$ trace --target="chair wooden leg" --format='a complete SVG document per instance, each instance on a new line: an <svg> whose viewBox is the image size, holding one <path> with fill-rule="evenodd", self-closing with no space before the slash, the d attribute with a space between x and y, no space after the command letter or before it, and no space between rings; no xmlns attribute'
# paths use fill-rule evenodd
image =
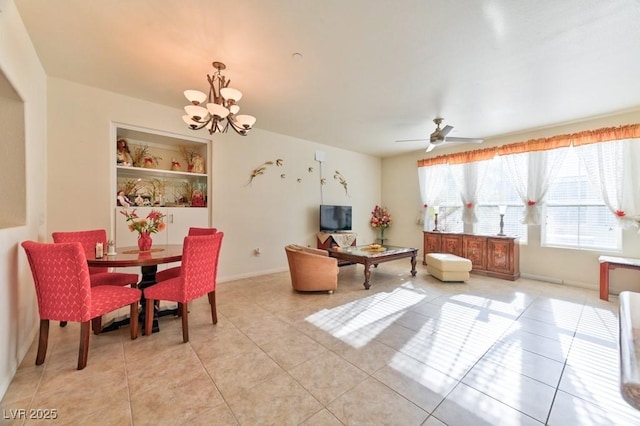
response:
<svg viewBox="0 0 640 426"><path fill-rule="evenodd" d="M101 333L102 326L102 322L101 321L102 317L100 315L99 317L94 318L91 320L92 326L93 333L97 335Z"/></svg>
<svg viewBox="0 0 640 426"><path fill-rule="evenodd" d="M217 324L217 314L216 301L215 290L208 294L211 311L212 320L213 324Z"/></svg>
<svg viewBox="0 0 640 426"><path fill-rule="evenodd" d="M78 364L77 369L80 370L84 369L86 367L88 356L88 350L90 334L90 321L86 321L81 323L80 336L80 340L78 360Z"/></svg>
<svg viewBox="0 0 640 426"><path fill-rule="evenodd" d="M145 335L149 336L150 335L152 334L152 329L154 313L154 301L151 299L146 299L145 312Z"/></svg>
<svg viewBox="0 0 640 426"><path fill-rule="evenodd" d="M42 318L40 322L39 339L38 348L36 361L36 365L40 365L44 362L46 354L48 343L49 324L49 320L42 320Z"/></svg>
<svg viewBox="0 0 640 426"><path fill-rule="evenodd" d="M131 339L134 340L138 337L139 322L138 311L138 306L139 302L137 301L130 305L130 323L131 335Z"/></svg>
<svg viewBox="0 0 640 426"><path fill-rule="evenodd" d="M180 303L179 306L182 319L183 342L186 343L189 341L188 320L188 303Z"/></svg>

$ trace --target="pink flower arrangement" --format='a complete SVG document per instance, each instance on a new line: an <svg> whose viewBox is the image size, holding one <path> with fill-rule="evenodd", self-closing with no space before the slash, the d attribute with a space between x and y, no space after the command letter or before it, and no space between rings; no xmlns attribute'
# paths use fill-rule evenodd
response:
<svg viewBox="0 0 640 426"><path fill-rule="evenodd" d="M151 210L146 218L140 218L137 214L135 209L131 212L125 209L119 212L125 217L127 222L130 222L128 226L131 232L136 231L140 234L156 233L165 229L166 225L163 221L163 219L166 215L156 210Z"/></svg>
<svg viewBox="0 0 640 426"><path fill-rule="evenodd" d="M372 215L370 223L373 228L378 228L385 229L389 227L392 222L391 217L386 208L376 205L374 209L371 213Z"/></svg>

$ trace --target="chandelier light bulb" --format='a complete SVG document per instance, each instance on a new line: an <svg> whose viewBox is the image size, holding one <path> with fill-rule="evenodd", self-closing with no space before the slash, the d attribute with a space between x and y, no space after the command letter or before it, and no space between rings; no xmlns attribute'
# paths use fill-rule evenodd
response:
<svg viewBox="0 0 640 426"><path fill-rule="evenodd" d="M188 115L183 115L182 117L185 122L192 130L198 127L199 125L199 123L192 120L190 116Z"/></svg>
<svg viewBox="0 0 640 426"><path fill-rule="evenodd" d="M207 109L204 108L199 106L193 105L188 105L184 107L185 112L191 117L191 119L198 122L202 120L207 118L209 114L208 113Z"/></svg>
<svg viewBox="0 0 640 426"><path fill-rule="evenodd" d="M209 113L213 116L214 115L220 118L224 118L228 116L229 114L229 110L223 106L219 104L213 103L208 103L207 105L207 109Z"/></svg>
<svg viewBox="0 0 640 426"><path fill-rule="evenodd" d="M232 88L230 88L226 87L228 88L223 88L219 91L225 100L231 100L235 102L237 102L242 98L242 94L239 90Z"/></svg>
<svg viewBox="0 0 640 426"><path fill-rule="evenodd" d="M197 105L203 102L207 99L207 95L205 93L195 90L185 90L184 94L188 101L192 103L193 105Z"/></svg>
<svg viewBox="0 0 640 426"><path fill-rule="evenodd" d="M242 97L242 92L236 89L227 87L231 81L221 74L226 68L224 63L216 61L212 63L215 70L214 74L206 74L209 85L208 95L200 91L194 90L184 90L185 97L191 104L184 107L186 114L183 119L190 129L197 130L205 128L212 134L217 132L224 133L231 127L238 134L246 136L256 122L256 118L249 115L237 115L240 109L238 102Z"/></svg>
<svg viewBox="0 0 640 426"><path fill-rule="evenodd" d="M244 129L251 129L254 124L255 124L256 120L256 118L252 116L248 115L237 115L236 118L237 123L241 125Z"/></svg>

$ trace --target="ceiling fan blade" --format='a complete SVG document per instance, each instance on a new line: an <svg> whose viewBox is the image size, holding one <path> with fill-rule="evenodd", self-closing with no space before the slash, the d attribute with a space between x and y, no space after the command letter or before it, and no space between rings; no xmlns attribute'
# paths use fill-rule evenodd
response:
<svg viewBox="0 0 640 426"><path fill-rule="evenodd" d="M423 138L423 139L418 139L402 140L398 140L394 141L397 143L406 142L425 142L429 140Z"/></svg>
<svg viewBox="0 0 640 426"><path fill-rule="evenodd" d="M432 144L434 143L429 143L425 152L427 153L431 151L436 148L436 145Z"/></svg>
<svg viewBox="0 0 640 426"><path fill-rule="evenodd" d="M446 138L445 142L448 143L482 143L483 139L476 138L472 138L452 137L448 137L450 138Z"/></svg>
<svg viewBox="0 0 640 426"><path fill-rule="evenodd" d="M442 138L446 137L448 133L449 133L453 130L453 126L447 125L440 131L440 137Z"/></svg>

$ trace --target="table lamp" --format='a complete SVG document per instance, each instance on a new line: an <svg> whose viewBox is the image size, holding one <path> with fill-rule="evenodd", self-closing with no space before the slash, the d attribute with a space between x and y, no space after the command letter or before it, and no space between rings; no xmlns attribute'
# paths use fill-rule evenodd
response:
<svg viewBox="0 0 640 426"><path fill-rule="evenodd" d="M503 231L504 225L504 215L506 214L507 206L505 205L500 205L498 207L500 218L500 230L498 234L496 235L501 236L505 236L506 234L505 235Z"/></svg>

